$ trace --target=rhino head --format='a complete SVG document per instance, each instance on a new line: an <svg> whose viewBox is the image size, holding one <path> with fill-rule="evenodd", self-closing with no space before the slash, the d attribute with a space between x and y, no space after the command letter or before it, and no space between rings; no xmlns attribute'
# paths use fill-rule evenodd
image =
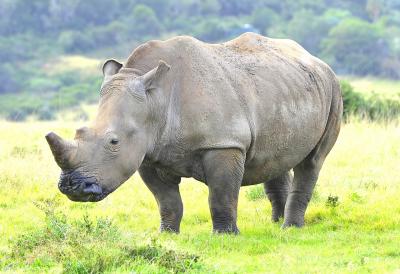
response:
<svg viewBox="0 0 400 274"><path fill-rule="evenodd" d="M155 116L152 112L153 101L148 94L160 89L162 79L170 67L162 60L157 67L142 75L133 69L123 68L122 64L114 60L107 60L103 66L104 80L101 89L101 96L97 116L91 128L84 127L77 130L74 140L68 142L52 132L46 135L46 139L54 156L56 162L61 169L61 174L58 186L61 192L65 194L71 201L93 202L101 200L116 189L130 177L140 166L147 152L153 149L157 133Z"/></svg>

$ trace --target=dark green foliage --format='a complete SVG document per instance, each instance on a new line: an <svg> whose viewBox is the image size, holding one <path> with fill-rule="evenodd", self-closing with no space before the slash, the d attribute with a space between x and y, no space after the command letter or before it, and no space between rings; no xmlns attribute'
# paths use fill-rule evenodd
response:
<svg viewBox="0 0 400 274"><path fill-rule="evenodd" d="M131 34L133 38L139 39L144 36L155 36L160 34L162 27L158 20L156 15L154 11L149 7L140 3L139 5L135 6L130 17L127 22L130 26L128 29L129 34Z"/></svg>
<svg viewBox="0 0 400 274"><path fill-rule="evenodd" d="M368 106L367 109L367 117L372 120L387 119L395 118L396 117L400 117L400 101L381 98L378 94L374 93L371 97L366 100Z"/></svg>
<svg viewBox="0 0 400 274"><path fill-rule="evenodd" d="M66 53L69 53L84 52L94 48L95 44L91 36L83 33L79 31L66 31L62 33L58 39L59 44L63 48Z"/></svg>
<svg viewBox="0 0 400 274"><path fill-rule="evenodd" d="M247 14L251 13L251 12L255 6L256 1L252 1L232 0L219 0L218 2L220 3L221 7L220 14L222 15L235 16L243 14Z"/></svg>
<svg viewBox="0 0 400 274"><path fill-rule="evenodd" d="M320 51L320 47L321 41L328 31L337 23L328 16L320 16L316 14L311 10L300 10L294 14L290 21L285 24L281 24L276 27L269 34L273 36L284 37L288 37L296 41L305 48L313 54L317 55ZM310 18L314 18L311 21Z"/></svg>
<svg viewBox="0 0 400 274"><path fill-rule="evenodd" d="M262 8L260 9L256 9L253 11L252 18L252 24L263 34L268 34L267 31L270 27L277 23L279 19L280 19L278 14L273 10L269 8Z"/></svg>
<svg viewBox="0 0 400 274"><path fill-rule="evenodd" d="M337 71L343 73L348 74L365 75L370 74L379 75L381 71L381 64L383 60L389 57L389 47L388 43L385 39L383 28L376 24L372 24L359 19L350 18L344 20L330 30L329 34L323 43L324 53L326 57Z"/></svg>
<svg viewBox="0 0 400 274"><path fill-rule="evenodd" d="M400 117L400 101L391 99L384 98L375 93L369 97L364 96L360 93L356 92L350 84L346 81L341 81L341 88L343 99L343 103L344 107L343 116L345 121L353 115L370 120L374 121L379 120L389 120L394 119Z"/></svg>
<svg viewBox="0 0 400 274"><path fill-rule="evenodd" d="M198 25L193 34L198 38L202 40L211 41L218 41L222 37L226 38L231 37L236 35L233 33L236 29L240 28L240 24L238 24L235 20L231 20L221 21L216 18L212 18L205 20Z"/></svg>
<svg viewBox="0 0 400 274"><path fill-rule="evenodd" d="M334 208L338 206L339 204L339 198L340 197L336 196L329 195L325 204L326 204L327 207Z"/></svg>
<svg viewBox="0 0 400 274"><path fill-rule="evenodd" d="M346 120L351 114L360 114L364 112L365 106L365 100L363 96L359 93L354 92L353 88L348 81L341 81L340 84L341 84L341 88L343 100L343 106L344 108L343 115Z"/></svg>

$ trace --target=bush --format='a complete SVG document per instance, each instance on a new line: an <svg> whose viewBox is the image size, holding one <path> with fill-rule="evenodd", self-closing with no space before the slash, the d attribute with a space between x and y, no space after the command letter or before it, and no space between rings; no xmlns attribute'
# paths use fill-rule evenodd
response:
<svg viewBox="0 0 400 274"><path fill-rule="evenodd" d="M345 122L350 116L354 115L359 117L368 119L372 121L387 120L391 120L400 117L400 101L380 97L378 94L374 93L371 97L367 98L361 94L354 91L353 87L346 81L341 81L341 89L343 98L343 102L344 108L343 115Z"/></svg>
<svg viewBox="0 0 400 274"><path fill-rule="evenodd" d="M340 197L336 196L329 195L327 199L325 204L326 206L327 207L334 208L338 206L339 204L339 198Z"/></svg>
<svg viewBox="0 0 400 274"><path fill-rule="evenodd" d="M354 92L354 90L350 83L346 81L341 81L340 83L342 95L343 97L343 104L344 108L343 113L344 118L346 119L352 114L360 114L364 111L366 107L366 103L364 97L359 93Z"/></svg>

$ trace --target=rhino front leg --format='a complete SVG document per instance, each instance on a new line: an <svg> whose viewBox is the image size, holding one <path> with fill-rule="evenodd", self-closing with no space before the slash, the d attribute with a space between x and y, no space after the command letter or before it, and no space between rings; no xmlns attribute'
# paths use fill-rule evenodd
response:
<svg viewBox="0 0 400 274"><path fill-rule="evenodd" d="M271 218L273 222L278 222L280 218L284 217L285 204L287 199L290 186L292 180L292 176L289 171L283 175L266 182L264 185L265 192L267 196L271 203L272 209L272 216Z"/></svg>
<svg viewBox="0 0 400 274"><path fill-rule="evenodd" d="M176 177L168 176L168 178L160 178L159 174L158 174L156 169L148 166L140 167L139 172L142 178L146 185L154 195L158 205L161 218L160 232L172 232L179 233L180 227L180 223L182 218L183 212L183 207L182 200L180 195L179 188L180 178Z"/></svg>
<svg viewBox="0 0 400 274"><path fill-rule="evenodd" d="M203 164L205 176L205 181L209 188L209 203L213 225L213 231L216 233L239 233L236 222L237 220L237 210L239 190L241 185L244 169L244 155L240 150L234 149L221 149L217 150L211 150L204 153L203 160Z"/></svg>

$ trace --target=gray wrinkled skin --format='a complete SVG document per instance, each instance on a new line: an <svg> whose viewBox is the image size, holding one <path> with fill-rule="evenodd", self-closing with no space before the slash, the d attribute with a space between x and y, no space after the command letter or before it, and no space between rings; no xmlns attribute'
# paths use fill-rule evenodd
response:
<svg viewBox="0 0 400 274"><path fill-rule="evenodd" d="M46 136L57 162L63 170L59 185L61 191L74 201L99 201L117 188L138 170L145 183L154 195L159 207L161 218L161 230L178 232L183 211L179 189L180 177L192 177L207 184L209 188L209 202L214 232L239 233L236 223L238 196L240 186L264 183L265 191L273 207L272 221L284 218L284 226L303 226L305 212L324 160L336 141L340 128L342 112L342 99L339 84L332 70L323 62L307 53L302 47L290 40L272 39L251 33L246 33L231 41L220 44L207 44L190 37L176 37L166 41L151 41L136 48L123 65L113 60L107 61L103 67L104 79L97 118L91 127L78 130L74 141L68 143L53 133Z"/></svg>

